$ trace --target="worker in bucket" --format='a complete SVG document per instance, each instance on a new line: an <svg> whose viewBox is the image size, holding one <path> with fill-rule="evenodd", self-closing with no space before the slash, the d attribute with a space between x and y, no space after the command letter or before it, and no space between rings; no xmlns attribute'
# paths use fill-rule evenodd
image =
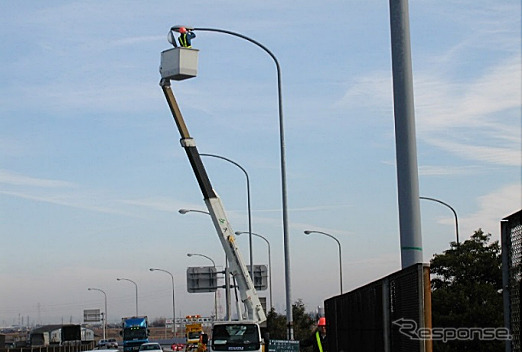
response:
<svg viewBox="0 0 523 352"><path fill-rule="evenodd" d="M328 352L328 348L326 330L326 321L325 317L321 317L318 321L317 328L315 332L308 338L300 341L300 348L312 346L314 352Z"/></svg>
<svg viewBox="0 0 523 352"><path fill-rule="evenodd" d="M191 48L191 40L195 38L197 36L196 35L193 31L189 30L188 30L184 27L180 27L179 30L180 35L178 39L179 42L181 47Z"/></svg>

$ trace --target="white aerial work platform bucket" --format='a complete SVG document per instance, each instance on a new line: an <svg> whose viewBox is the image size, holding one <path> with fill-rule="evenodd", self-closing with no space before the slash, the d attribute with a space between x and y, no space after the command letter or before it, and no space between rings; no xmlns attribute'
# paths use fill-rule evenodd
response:
<svg viewBox="0 0 523 352"><path fill-rule="evenodd" d="M178 80L178 81L196 77L197 73L198 59L198 54L199 50L191 48L177 47L161 52L161 59L160 72L162 79Z"/></svg>

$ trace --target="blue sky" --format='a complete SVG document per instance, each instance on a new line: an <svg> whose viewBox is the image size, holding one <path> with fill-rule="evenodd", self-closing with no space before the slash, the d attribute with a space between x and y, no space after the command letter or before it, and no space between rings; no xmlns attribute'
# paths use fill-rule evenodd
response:
<svg viewBox="0 0 523 352"><path fill-rule="evenodd" d="M80 1L0 2L0 33L4 41L0 57L0 205L2 252L0 263L0 326L18 323L21 317L43 323L80 322L83 309L103 308L103 295L87 290L88 286L107 292L109 321L134 313L134 288L130 282L117 282L118 276L136 281L139 287L139 313L152 317L171 316L171 284L168 275L147 270L151 267L162 268L175 274L177 315L212 313L213 294L187 294L185 277L186 267L210 265L204 258L185 256L189 251L211 256L221 268L225 257L209 218L203 214L179 215L178 208L206 209L158 82L160 51L170 48L165 35L174 24L225 29L241 33L263 43L276 55L282 68L289 216L292 301L301 298L310 312L339 291L337 246L333 240L319 235L304 236L303 230L320 230L336 236L342 245L344 290L351 290L402 268L400 262L388 2L374 0L271 2ZM482 0L436 1L410 1L410 15L420 195L445 201L457 210L461 240L480 228L499 240L499 220L521 208L521 1L511 0L495 2ZM240 163L250 175L253 232L263 235L271 242L274 304L279 313L285 310L276 69L268 55L249 42L223 34L199 32L192 45L200 50L198 78L173 84L173 89L189 129L201 153L218 154ZM245 177L235 166L209 157L204 162L212 182L223 201L235 231L248 231ZM424 261L446 249L454 238L454 218L449 209L435 202L420 201ZM267 246L259 239L254 238L254 264L267 264ZM242 235L236 240L248 262L248 240Z"/></svg>

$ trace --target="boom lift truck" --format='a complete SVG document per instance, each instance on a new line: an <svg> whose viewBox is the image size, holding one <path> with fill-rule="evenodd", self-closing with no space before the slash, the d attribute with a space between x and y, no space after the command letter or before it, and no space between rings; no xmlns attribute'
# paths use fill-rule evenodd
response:
<svg viewBox="0 0 523 352"><path fill-rule="evenodd" d="M194 55L194 49L176 47L162 52L162 60L160 71L162 78L160 84L181 137L181 145L185 150L193 171L198 183L219 238L228 259L231 274L236 280L239 289L241 300L245 305L247 316L245 321L240 313L239 321L232 321L214 322L212 329L212 341L209 346L209 351L249 351L262 352L263 340L261 334L260 325L266 321L266 316L249 273L235 242L235 235L231 225L228 220L223 204L211 184L197 149L195 141L190 135L171 88L171 79L180 80L191 77L180 77L172 73L172 67L182 64L184 55Z"/></svg>

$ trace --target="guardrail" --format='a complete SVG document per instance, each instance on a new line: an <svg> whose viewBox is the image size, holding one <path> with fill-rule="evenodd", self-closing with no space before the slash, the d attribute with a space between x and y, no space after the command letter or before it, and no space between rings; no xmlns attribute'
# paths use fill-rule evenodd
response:
<svg viewBox="0 0 523 352"><path fill-rule="evenodd" d="M87 344L83 345L74 345L52 346L54 345L48 346L38 346L26 347L4 348L0 348L0 352L80 352L92 350L94 349L94 344Z"/></svg>

